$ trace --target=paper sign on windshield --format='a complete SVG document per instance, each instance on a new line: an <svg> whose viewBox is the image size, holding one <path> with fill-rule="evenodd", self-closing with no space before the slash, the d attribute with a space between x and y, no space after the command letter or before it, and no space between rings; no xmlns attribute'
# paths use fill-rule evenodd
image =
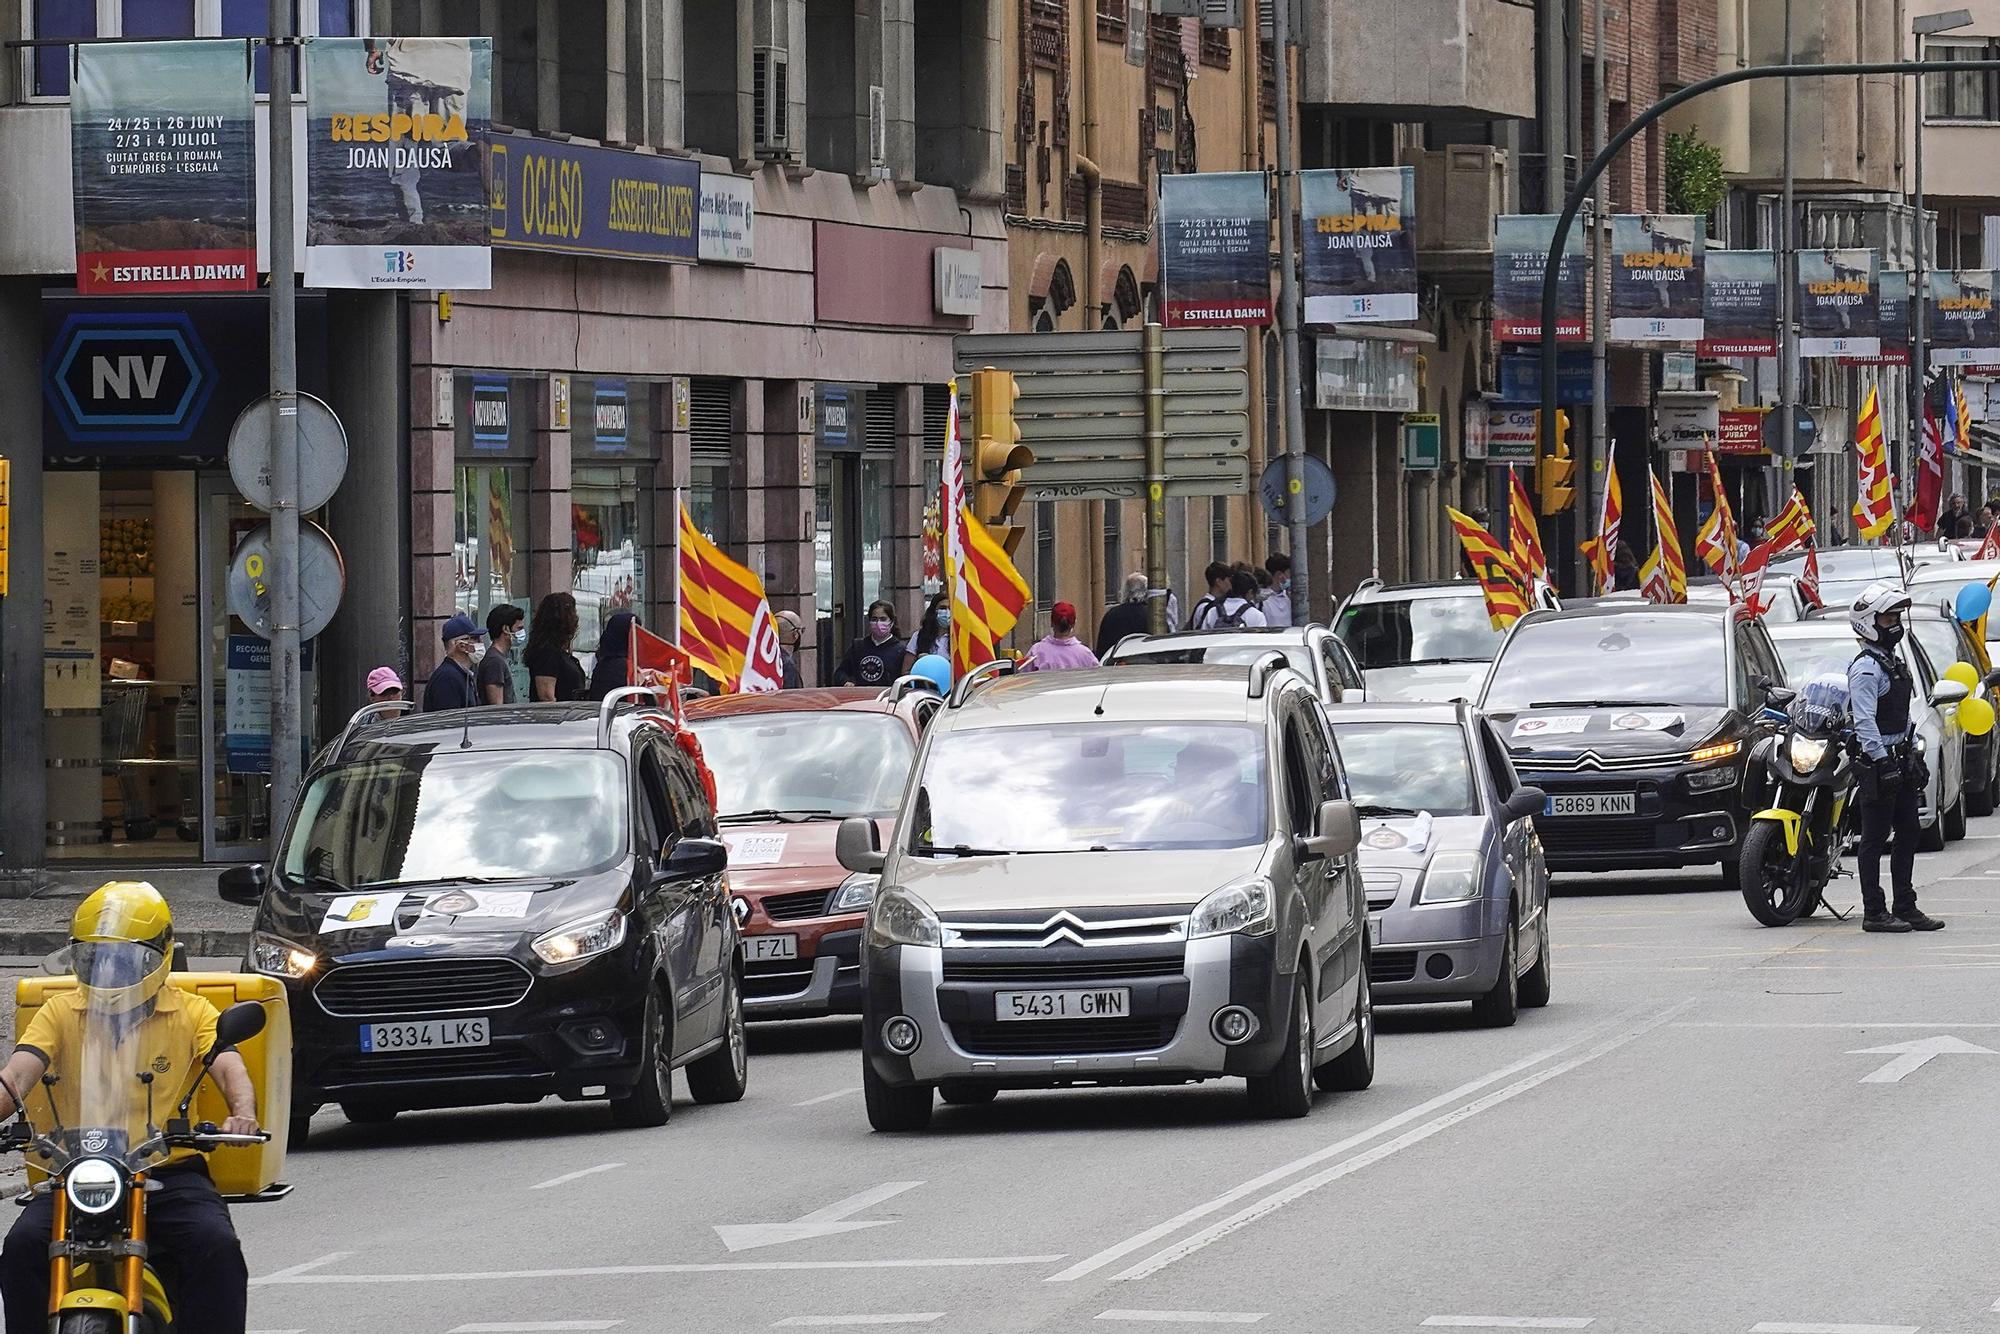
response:
<svg viewBox="0 0 2000 1334"><path fill-rule="evenodd" d="M781 861L788 836L780 834L725 834L724 839L729 852L729 866L734 867L776 865Z"/></svg>
<svg viewBox="0 0 2000 1334"><path fill-rule="evenodd" d="M391 922L403 896L399 891L385 893L341 896L331 902L320 927L321 934L386 925Z"/></svg>
<svg viewBox="0 0 2000 1334"><path fill-rule="evenodd" d="M1511 735L1518 737L1576 734L1583 732L1589 723L1589 715L1552 715L1520 718L1516 721Z"/></svg>

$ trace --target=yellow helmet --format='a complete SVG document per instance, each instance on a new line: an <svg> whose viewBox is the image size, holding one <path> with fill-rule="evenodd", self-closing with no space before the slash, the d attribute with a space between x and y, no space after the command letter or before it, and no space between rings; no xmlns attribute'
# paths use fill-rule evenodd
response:
<svg viewBox="0 0 2000 1334"><path fill-rule="evenodd" d="M171 911L164 897L149 882L113 881L100 887L83 901L72 917L70 961L86 1000L93 1009L112 1014L128 1013L152 1001L164 987L174 949Z"/></svg>

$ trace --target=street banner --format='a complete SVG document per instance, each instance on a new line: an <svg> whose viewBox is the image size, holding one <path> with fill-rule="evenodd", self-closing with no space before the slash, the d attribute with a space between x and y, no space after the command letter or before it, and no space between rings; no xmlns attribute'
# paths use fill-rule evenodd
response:
<svg viewBox="0 0 2000 1334"><path fill-rule="evenodd" d="M311 287L487 290L491 285L489 203L481 158L490 118L490 38L320 38L306 44L305 81L308 90L305 283ZM580 198L574 221L582 222Z"/></svg>
<svg viewBox="0 0 2000 1334"><path fill-rule="evenodd" d="M1930 271L1930 298L1926 328L1929 363L1939 366L1991 365L2000 362L2000 315L1994 308L1994 271L1990 270Z"/></svg>
<svg viewBox="0 0 2000 1334"><path fill-rule="evenodd" d="M1160 268L1167 327L1266 325L1271 322L1271 223L1265 175L1256 172L1169 174L1161 177L1159 206Z"/></svg>
<svg viewBox="0 0 2000 1334"><path fill-rule="evenodd" d="M1698 351L1702 356L1723 357L1736 356L1767 357L1776 356L1779 297L1778 268L1774 251L1737 251L1713 250L1704 255L1703 299L1704 329Z"/></svg>
<svg viewBox="0 0 2000 1334"><path fill-rule="evenodd" d="M1305 320L1308 325L1372 322L1405 322L1417 319L1417 267L1414 240L1414 168L1406 166L1339 170L1308 170L1301 173L1301 194Z"/></svg>
<svg viewBox="0 0 2000 1334"><path fill-rule="evenodd" d="M1800 328L1799 355L1808 358L1880 355L1877 283L1879 256L1876 251L1855 249L1838 250L1811 249L1798 252L1797 313Z"/></svg>
<svg viewBox="0 0 2000 1334"><path fill-rule="evenodd" d="M1884 269L1878 273L1877 296L1880 346L1877 354L1870 356L1842 356L1841 365L1858 366L1901 366L1909 364L1912 326L1911 281L1912 275L1909 271Z"/></svg>
<svg viewBox="0 0 2000 1334"><path fill-rule="evenodd" d="M1503 341L1537 341L1541 335L1541 298L1548 249L1554 238L1557 215L1502 215L1496 219L1494 250L1494 336ZM1557 303L1557 339L1580 342L1585 336L1584 306L1587 265L1582 224L1573 224L1558 263Z"/></svg>
<svg viewBox="0 0 2000 1334"><path fill-rule="evenodd" d="M257 290L253 93L248 47L238 42L169 41L78 45L74 50L73 88L70 105L77 289L87 295L218 293Z"/></svg>
<svg viewBox="0 0 2000 1334"><path fill-rule="evenodd" d="M691 159L563 142L524 135L492 135L488 141L488 228L492 246L600 258L695 263L698 252L698 217L703 184L699 163Z"/></svg>
<svg viewBox="0 0 2000 1334"><path fill-rule="evenodd" d="M1616 215L1611 218L1610 312L1609 337L1616 341L1635 343L1682 343L1699 341L1704 331L1704 264L1705 219L1698 215Z"/></svg>

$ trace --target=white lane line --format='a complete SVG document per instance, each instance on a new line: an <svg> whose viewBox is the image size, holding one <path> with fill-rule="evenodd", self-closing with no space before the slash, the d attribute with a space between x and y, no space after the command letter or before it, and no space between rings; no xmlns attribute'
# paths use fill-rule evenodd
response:
<svg viewBox="0 0 2000 1334"><path fill-rule="evenodd" d="M774 1328L795 1327L874 1326L920 1324L936 1322L944 1316L944 1312L900 1313L808 1316L789 1317L776 1322Z"/></svg>
<svg viewBox="0 0 2000 1334"><path fill-rule="evenodd" d="M1586 1329L1594 1323L1594 1318L1487 1316L1462 1316L1439 1315L1426 1318L1421 1324L1428 1327L1444 1327L1482 1329Z"/></svg>
<svg viewBox="0 0 2000 1334"><path fill-rule="evenodd" d="M548 1279L690 1274L885 1269L940 1269L1027 1266L1060 1262L1066 1254L987 1257L832 1261L751 1261L613 1266L578 1268L412 1274L284 1274L252 1279L251 1286L300 1285L372 1285L461 1282L490 1282L520 1279Z"/></svg>
<svg viewBox="0 0 2000 1334"><path fill-rule="evenodd" d="M810 1107L833 1101L860 1092L861 1088L857 1087L841 1089L792 1104L796 1108Z"/></svg>
<svg viewBox="0 0 2000 1334"><path fill-rule="evenodd" d="M1892 1326L1868 1324L1833 1323L1762 1322L1752 1327L1751 1334L1920 1334L1920 1326Z"/></svg>
<svg viewBox="0 0 2000 1334"><path fill-rule="evenodd" d="M309 1272L337 1262L351 1256L353 1252L333 1252L307 1262L274 1272L257 1282L280 1282Z"/></svg>
<svg viewBox="0 0 2000 1334"><path fill-rule="evenodd" d="M1112 1309L1096 1315L1095 1320L1139 1322L1228 1324L1254 1324L1265 1318L1267 1313L1224 1312L1182 1310L1158 1310Z"/></svg>
<svg viewBox="0 0 2000 1334"><path fill-rule="evenodd" d="M449 1334L533 1334L546 1331L603 1331L619 1327L623 1322L618 1320L605 1321L498 1322L461 1324Z"/></svg>
<svg viewBox="0 0 2000 1334"><path fill-rule="evenodd" d="M1691 997L1563 1061L1543 1068L1515 1082L1436 1117L1392 1139L1280 1189L1113 1276L1113 1281L1131 1281L1146 1277L1324 1186L1429 1138L1492 1107L1497 1106L1614 1051L1660 1027L1697 1002Z"/></svg>
<svg viewBox="0 0 2000 1334"><path fill-rule="evenodd" d="M545 1190L597 1174L616 1170L626 1166L621 1162L610 1162L572 1172L529 1186L530 1190Z"/></svg>
<svg viewBox="0 0 2000 1334"><path fill-rule="evenodd" d="M1733 1029L1798 1029L1802 1030L1895 1029L2000 1029L2000 1022L1988 1021L1944 1022L1858 1022L1838 1021L1816 1022L1712 1022L1684 1021L1671 1026L1678 1028Z"/></svg>
<svg viewBox="0 0 2000 1334"><path fill-rule="evenodd" d="M1445 1092L1313 1153L1274 1168L1172 1218L1101 1251L1048 1278L1048 1282L1065 1282L1080 1279L1111 1263L1253 1193L1357 1147L1487 1087L1532 1068L1608 1030L1616 1020L1592 1027L1568 1041L1551 1046Z"/></svg>

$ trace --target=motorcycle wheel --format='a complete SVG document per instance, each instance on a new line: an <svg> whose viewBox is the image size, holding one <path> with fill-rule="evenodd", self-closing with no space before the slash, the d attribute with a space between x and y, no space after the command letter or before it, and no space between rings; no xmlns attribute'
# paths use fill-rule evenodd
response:
<svg viewBox="0 0 2000 1334"><path fill-rule="evenodd" d="M1788 925L1802 916L1804 905L1813 895L1811 889L1798 887L1794 882L1792 857L1787 853L1781 827L1772 821L1758 821L1753 824L1743 843L1738 875L1742 895L1752 916L1763 925L1774 927Z"/></svg>
<svg viewBox="0 0 2000 1334"><path fill-rule="evenodd" d="M72 1311L62 1313L58 1318L55 1334L121 1334L122 1321L120 1317L108 1311Z"/></svg>

